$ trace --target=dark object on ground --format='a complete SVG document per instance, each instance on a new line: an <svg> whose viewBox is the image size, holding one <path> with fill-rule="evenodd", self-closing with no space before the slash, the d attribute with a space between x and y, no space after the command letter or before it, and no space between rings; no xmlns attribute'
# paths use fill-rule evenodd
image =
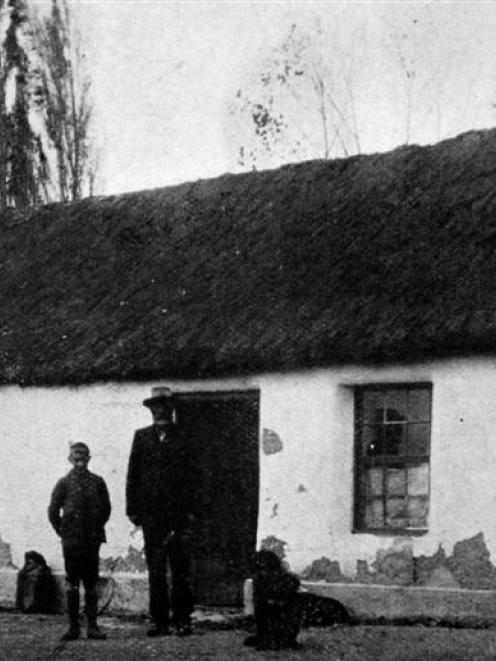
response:
<svg viewBox="0 0 496 661"><path fill-rule="evenodd" d="M176 634L179 636L187 636L191 634L192 632L192 628L190 624L180 624L176 626Z"/></svg>
<svg viewBox="0 0 496 661"><path fill-rule="evenodd" d="M352 624L354 621L344 606L338 600L317 595L307 592L301 592L298 596L301 609L301 623L303 627L318 626L328 626L336 624Z"/></svg>
<svg viewBox="0 0 496 661"><path fill-rule="evenodd" d="M63 634L60 640L63 642L66 642L79 639L80 635L80 629L81 628L72 626Z"/></svg>
<svg viewBox="0 0 496 661"><path fill-rule="evenodd" d="M16 595L16 608L22 612L27 613L37 613L52 614L56 612L56 587L54 577L43 556L39 553L35 551L29 551L25 553L25 564L18 573Z"/></svg>
<svg viewBox="0 0 496 661"><path fill-rule="evenodd" d="M170 634L170 629L166 626L161 626L155 625L147 631L147 636L150 637L155 637L166 636Z"/></svg>
<svg viewBox="0 0 496 661"><path fill-rule="evenodd" d="M87 631L87 637L88 639L97 640L104 640L108 637L107 636L96 624L93 624L88 626Z"/></svg>
<svg viewBox="0 0 496 661"><path fill-rule="evenodd" d="M250 636L244 641L245 645L255 647L260 650L298 649L297 637L300 629L301 611L298 592L299 588L299 579L284 568L278 556L273 552L266 550L261 550L256 554L255 563L255 573L253 582L256 631L255 636Z"/></svg>

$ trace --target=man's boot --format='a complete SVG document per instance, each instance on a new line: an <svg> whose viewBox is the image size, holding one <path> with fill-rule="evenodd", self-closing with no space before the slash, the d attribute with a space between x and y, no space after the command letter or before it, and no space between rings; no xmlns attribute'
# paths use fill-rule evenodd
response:
<svg viewBox="0 0 496 661"><path fill-rule="evenodd" d="M96 588L87 591L85 596L87 624L87 638L95 640L102 640L106 639L106 635L97 625L97 595Z"/></svg>
<svg viewBox="0 0 496 661"><path fill-rule="evenodd" d="M74 640L78 639L80 635L79 616L79 590L74 587L69 587L66 593L67 607L70 626L66 633L62 636L61 640L66 641Z"/></svg>

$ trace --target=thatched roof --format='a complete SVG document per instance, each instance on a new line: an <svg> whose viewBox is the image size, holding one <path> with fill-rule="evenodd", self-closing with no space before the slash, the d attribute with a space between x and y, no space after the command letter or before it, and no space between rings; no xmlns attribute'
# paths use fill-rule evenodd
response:
<svg viewBox="0 0 496 661"><path fill-rule="evenodd" d="M155 190L44 207L23 215L8 213L1 218L0 259L0 379L14 383L79 383L109 379L226 375L362 361L394 361L496 350L496 130L469 133L431 147L404 147L388 153L297 164L270 171L233 175Z"/></svg>

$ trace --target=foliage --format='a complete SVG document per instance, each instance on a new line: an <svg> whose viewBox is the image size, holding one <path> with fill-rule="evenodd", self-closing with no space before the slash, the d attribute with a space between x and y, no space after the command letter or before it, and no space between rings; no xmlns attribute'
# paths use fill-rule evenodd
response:
<svg viewBox="0 0 496 661"><path fill-rule="evenodd" d="M22 208L46 200L46 183L48 175L46 165L46 158L41 141L32 128L30 120L31 95L30 72L30 63L26 48L29 44L29 23L26 3L22 0L9 0L0 4L0 26L4 35L0 55L0 200L0 208L11 206Z"/></svg>
<svg viewBox="0 0 496 661"><path fill-rule="evenodd" d="M93 108L90 96L91 80L84 67L80 36L72 30L69 8L66 0L53 0L50 15L36 21L34 32L36 49L39 60L38 71L37 103L50 144L54 151L55 168L56 173L53 177L59 200L80 199L84 193L92 194L95 175L95 152L91 149L90 134Z"/></svg>
<svg viewBox="0 0 496 661"><path fill-rule="evenodd" d="M23 208L52 200L78 199L85 193L92 194L97 160L90 143L90 130L92 115L89 76L83 73L80 39L72 34L67 0L52 0L51 13L41 19L31 11L26 0L0 0L0 210L8 207Z"/></svg>

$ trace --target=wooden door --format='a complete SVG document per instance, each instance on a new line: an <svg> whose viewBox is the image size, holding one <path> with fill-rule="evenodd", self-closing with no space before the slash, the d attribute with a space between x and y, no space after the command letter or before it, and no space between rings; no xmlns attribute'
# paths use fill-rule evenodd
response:
<svg viewBox="0 0 496 661"><path fill-rule="evenodd" d="M259 395L258 391L183 394L179 396L177 410L179 424L192 447L198 472L198 516L192 548L192 579L196 603L203 605L241 605L243 581L250 575L252 558L256 547L258 512L259 470Z"/></svg>

